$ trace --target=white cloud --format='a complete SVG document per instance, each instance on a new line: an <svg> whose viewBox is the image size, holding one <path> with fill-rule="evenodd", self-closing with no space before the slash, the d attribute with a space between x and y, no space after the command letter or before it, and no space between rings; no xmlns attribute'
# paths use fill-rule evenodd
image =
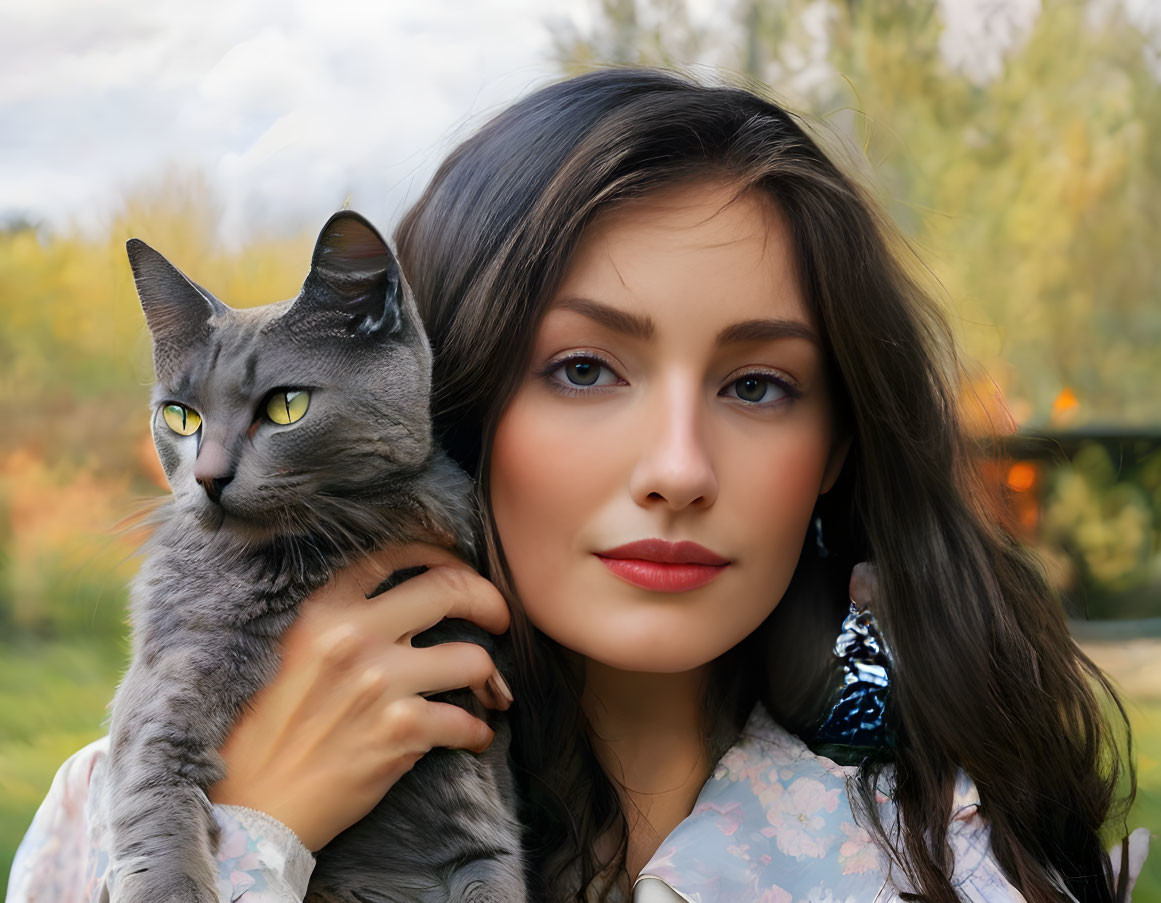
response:
<svg viewBox="0 0 1161 903"><path fill-rule="evenodd" d="M147 5L131 0L44 0L0 11L0 212L27 211L52 223L98 224L123 186L153 176L173 160L205 171L221 195L225 236L243 234L250 226L321 219L352 191L360 208L377 219L397 217L465 127L554 75L541 2L525 0L467 4L454 0L249 2L162 0Z"/></svg>

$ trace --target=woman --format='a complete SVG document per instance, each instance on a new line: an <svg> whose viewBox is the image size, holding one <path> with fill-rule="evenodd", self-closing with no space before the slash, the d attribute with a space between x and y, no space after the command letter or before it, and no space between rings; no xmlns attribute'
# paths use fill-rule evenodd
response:
<svg viewBox="0 0 1161 903"><path fill-rule="evenodd" d="M1142 834L1115 855L1120 887L1097 833L1112 815L1119 772L1113 735L1094 688L1116 700L1106 680L1074 644L1040 571L984 510L954 409L956 366L945 322L902 266L872 205L782 110L751 94L646 71L614 69L539 90L497 117L452 154L396 234L402 258L435 349L434 412L443 444L477 478L489 553L484 580L437 548L413 547L380 555L379 568L427 563L430 571L363 605L356 574L311 599L287 641L282 669L222 749L230 775L210 792L226 834L218 857L230 899L300 900L314 851L359 817L431 746L486 747L491 732L465 712L425 701L420 694L469 685L516 697L510 713L528 847L539 889L547 899L841 899L1116 900L1140 866ZM834 739L834 695L843 665L832 654L854 565L869 558L878 572L876 590L855 589L890 648L890 692L878 695L847 766L804 745ZM40 899L20 889L24 875L53 862L50 845L84 856L83 817L99 749L66 762L13 871L16 901ZM504 630L509 610L520 665L509 695L485 659L410 648L406 638L444 614Z"/></svg>

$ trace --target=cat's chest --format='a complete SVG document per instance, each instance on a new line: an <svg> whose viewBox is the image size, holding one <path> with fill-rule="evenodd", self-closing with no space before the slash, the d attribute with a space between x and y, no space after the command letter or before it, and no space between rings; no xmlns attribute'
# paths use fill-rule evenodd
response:
<svg viewBox="0 0 1161 903"><path fill-rule="evenodd" d="M213 634L243 630L258 636L276 636L292 620L303 600L326 583L341 564L340 556L327 557L317 548L302 548L289 543L263 548L247 548L243 543L173 523L156 537L134 589L137 625L149 634L190 631Z"/></svg>

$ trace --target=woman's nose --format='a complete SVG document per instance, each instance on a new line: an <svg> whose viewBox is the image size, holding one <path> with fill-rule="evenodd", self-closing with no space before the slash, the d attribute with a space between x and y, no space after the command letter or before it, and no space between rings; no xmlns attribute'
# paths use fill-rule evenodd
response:
<svg viewBox="0 0 1161 903"><path fill-rule="evenodd" d="M704 403L696 387L669 386L658 398L646 402L653 408L650 415L639 418L634 428L638 435L636 444L639 454L630 479L630 490L636 502L644 506L663 503L673 510L680 510L692 504L712 506L718 492L718 482L709 440Z"/></svg>

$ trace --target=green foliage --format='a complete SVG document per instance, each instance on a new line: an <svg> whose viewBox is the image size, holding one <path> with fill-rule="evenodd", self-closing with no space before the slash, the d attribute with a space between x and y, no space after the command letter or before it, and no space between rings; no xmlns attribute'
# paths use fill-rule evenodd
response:
<svg viewBox="0 0 1161 903"><path fill-rule="evenodd" d="M1070 461L1054 470L1044 498L1040 538L1050 549L1049 554L1062 549L1073 563L1062 589L1070 596L1083 602L1088 618L1158 616L1161 593L1161 493L1157 488L1161 478L1161 451L1157 449L1129 468L1118 468L1106 447L1095 442L1083 446Z"/></svg>

